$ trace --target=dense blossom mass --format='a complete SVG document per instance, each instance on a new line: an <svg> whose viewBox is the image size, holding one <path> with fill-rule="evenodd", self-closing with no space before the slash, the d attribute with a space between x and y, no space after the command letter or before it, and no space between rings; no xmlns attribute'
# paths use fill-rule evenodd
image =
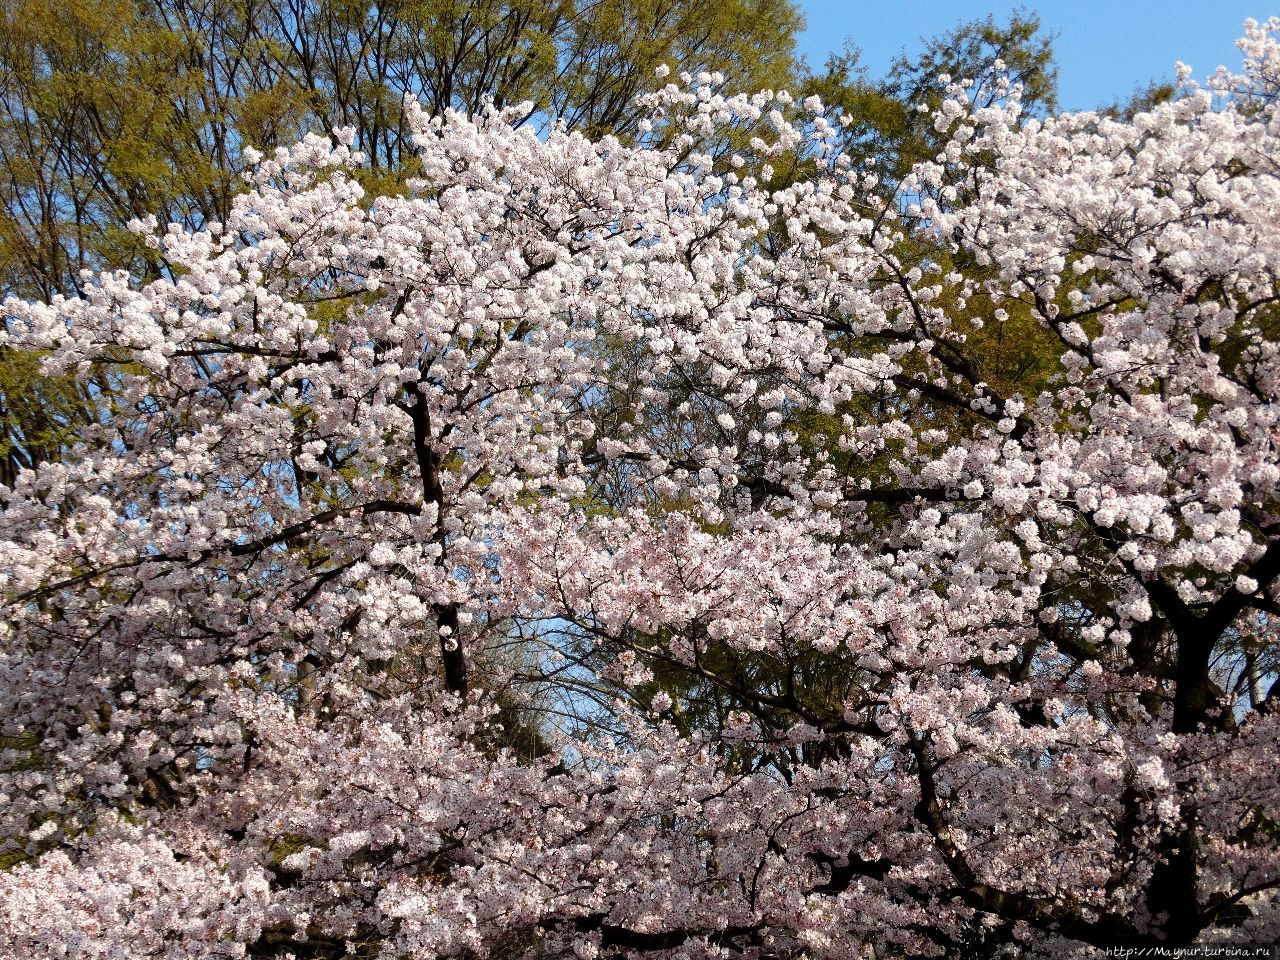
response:
<svg viewBox="0 0 1280 960"><path fill-rule="evenodd" d="M992 955L1004 944L1039 955L1097 956L1108 946L1265 943L1280 937L1280 699L1274 619L1280 607L1280 53L1270 26L1248 26L1243 75L1220 74L1134 116L1024 117L1014 88L983 98L958 81L933 119L947 146L898 184L844 158L841 118L783 94L729 95L703 75L653 94L639 144L513 127L507 114L412 116L421 167L407 194L367 198L349 173L360 161L341 132L260 157L228 220L195 233L140 224L169 268L163 280L99 274L78 299L4 303L3 349L40 352L48 375L104 370L100 413L63 460L22 472L0 496L0 954L25 957L892 957Z"/></svg>

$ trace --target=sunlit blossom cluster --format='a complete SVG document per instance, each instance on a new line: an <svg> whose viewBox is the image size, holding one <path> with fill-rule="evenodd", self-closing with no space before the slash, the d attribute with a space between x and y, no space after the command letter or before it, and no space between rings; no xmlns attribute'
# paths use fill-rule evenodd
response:
<svg viewBox="0 0 1280 960"><path fill-rule="evenodd" d="M411 116L421 153L407 194L366 198L348 138L312 136L257 163L227 222L194 233L137 223L169 267L165 280L100 274L80 299L5 303L4 349L41 351L48 375L107 368L112 392L74 450L0 490L0 853L0 954L27 957L801 957L940 956L989 935L1045 956L1090 956L1116 944L1273 942L1280 934L1280 796L1274 616L1280 612L1280 54L1270 26L1248 26L1245 74L1221 74L1135 116L1022 117L1016 90L977 108L958 82L934 117L947 146L891 190L841 152L841 121L814 98L724 94L717 76L683 77L651 96L639 144L511 125L508 114ZM1052 368L1012 389L980 379L976 357L1019 321L1049 345ZM538 750L513 746L512 711L536 718ZM699 689L733 709L694 717Z"/></svg>

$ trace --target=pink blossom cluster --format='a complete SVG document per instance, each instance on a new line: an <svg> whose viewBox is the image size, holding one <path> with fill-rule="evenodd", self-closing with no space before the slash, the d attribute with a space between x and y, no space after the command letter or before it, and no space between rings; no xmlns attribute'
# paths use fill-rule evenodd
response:
<svg viewBox="0 0 1280 960"><path fill-rule="evenodd" d="M723 94L717 76L685 77L643 101L652 116L639 145L513 126L509 115L412 114L421 168L407 195L365 197L342 133L261 157L227 221L194 233L142 223L168 274L145 285L119 272L95 276L81 299L4 303L3 348L41 352L49 376L106 369L111 389L77 446L0 491L0 855L0 953L35 958L657 956L674 958L948 956L969 944L1012 944L1041 956L1097 956L1113 945L1270 943L1280 936L1280 643L1280 107L1275 23L1247 26L1245 74L1222 73L1137 116L1022 117L1016 90L976 107L958 82L934 117L946 148L891 186L841 153L841 120L813 99ZM985 382L1003 328L1048 346L1042 373Z"/></svg>

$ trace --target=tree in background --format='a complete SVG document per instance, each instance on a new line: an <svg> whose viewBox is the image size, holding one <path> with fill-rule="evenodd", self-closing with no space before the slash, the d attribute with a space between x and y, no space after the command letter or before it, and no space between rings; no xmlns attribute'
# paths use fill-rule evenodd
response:
<svg viewBox="0 0 1280 960"><path fill-rule="evenodd" d="M1277 311L1280 277L1276 22L1248 31L1246 71L1124 119L1072 114L1027 122L1005 86L986 104L955 84L933 114L942 147L890 191L849 154L819 100L723 95L714 76L647 97L636 145L554 129L542 140L515 114L408 114L418 177L369 203L349 130L261 158L225 222L139 234L177 269L155 280L100 273L78 297L6 302L5 346L57 377L97 367L114 385L110 404L60 461L21 471L1 493L0 834L14 866L0 874L0 943L15 956L463 957L476 955L848 958L1273 942L1280 931L1280 788L1275 779L1280 540ZM1054 367L981 372L984 329L1025 321L1027 334L1057 344ZM520 700L547 713L545 750L506 749L499 705ZM770 186L774 161L808 172Z"/></svg>
<svg viewBox="0 0 1280 960"><path fill-rule="evenodd" d="M410 96L437 114L450 107L474 113L485 103L530 103L529 115L595 134L629 134L639 117L634 104L660 62L691 71L718 70L747 88L780 87L791 75L794 32L802 21L789 0L591 0L516 0L512 2L354 2L350 0L116 0L52 4L7 0L0 11L0 168L4 170L0 270L4 291L39 297L79 290L79 270L107 265L137 269L149 259L125 225L146 215L191 227L226 218L243 169L242 144L268 150L293 143L305 132L351 127L367 166L362 178L385 190L409 174L404 98Z"/></svg>

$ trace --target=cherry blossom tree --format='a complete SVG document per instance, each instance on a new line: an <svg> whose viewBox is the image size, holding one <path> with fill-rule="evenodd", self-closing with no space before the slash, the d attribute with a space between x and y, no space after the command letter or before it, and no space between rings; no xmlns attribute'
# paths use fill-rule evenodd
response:
<svg viewBox="0 0 1280 960"><path fill-rule="evenodd" d="M57 375L94 368L114 389L64 461L21 472L0 494L0 838L0 945L23 957L814 956L1099 955L1105 947L1273 942L1280 934L1280 784L1275 776L1280 545L1280 51L1272 24L1246 26L1246 65L1123 122L1092 114L1022 119L1016 88L976 105L958 82L933 119L947 146L890 191L839 152L840 119L783 94L727 95L714 76L687 77L647 100L647 140L633 147L558 130L541 139L503 114L430 117L410 108L422 171L405 196L363 197L348 136L313 137L258 161L228 220L199 232L137 224L173 267L175 280L96 275L78 299L6 303L6 350L28 351ZM1036 364L1010 363L1006 335L1031 348Z"/></svg>

